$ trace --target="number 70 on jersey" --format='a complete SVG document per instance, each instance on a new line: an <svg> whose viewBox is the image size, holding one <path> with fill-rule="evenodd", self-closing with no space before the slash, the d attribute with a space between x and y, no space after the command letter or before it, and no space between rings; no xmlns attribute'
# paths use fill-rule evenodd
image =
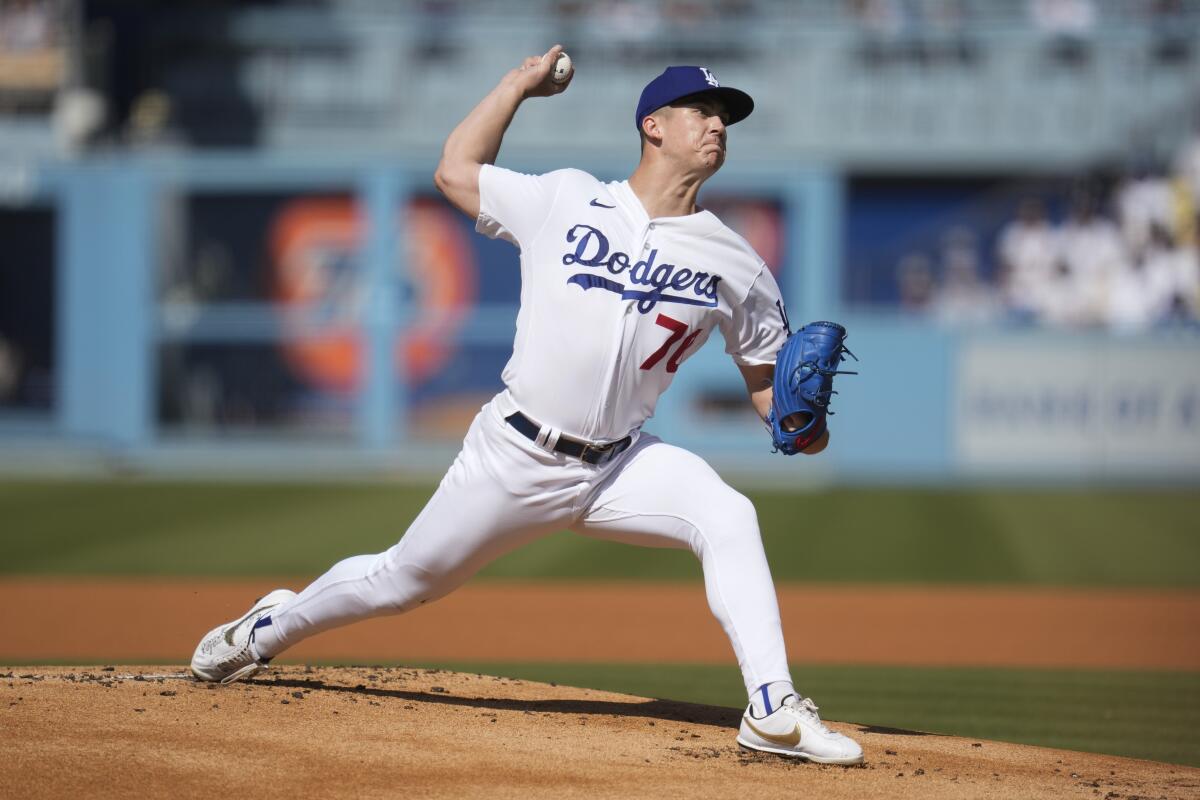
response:
<svg viewBox="0 0 1200 800"><path fill-rule="evenodd" d="M653 369L670 352L666 367L667 373L676 373L682 356L701 333L702 329L697 328L689 333L687 324L661 313L655 319L655 324L672 332L663 344L641 363L640 369L645 370ZM678 343L677 347L672 351L672 347Z"/></svg>

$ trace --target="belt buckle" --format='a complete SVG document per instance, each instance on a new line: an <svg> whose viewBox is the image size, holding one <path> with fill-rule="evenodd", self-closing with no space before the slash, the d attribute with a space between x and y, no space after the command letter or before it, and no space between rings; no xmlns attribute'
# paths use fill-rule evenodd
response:
<svg viewBox="0 0 1200 800"><path fill-rule="evenodd" d="M581 460L597 465L604 463L611 458L614 443L609 443L598 447L591 444L585 444L584 449L581 455ZM589 453L595 453L597 458L593 461L589 460Z"/></svg>

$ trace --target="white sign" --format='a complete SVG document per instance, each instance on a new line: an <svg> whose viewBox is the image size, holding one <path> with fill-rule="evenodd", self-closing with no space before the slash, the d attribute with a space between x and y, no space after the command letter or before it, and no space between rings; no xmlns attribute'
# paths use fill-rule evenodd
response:
<svg viewBox="0 0 1200 800"><path fill-rule="evenodd" d="M960 463L971 466L1027 467L1031 470L1074 471L1126 474L1179 470L1189 472L1200 469L1200 344L1167 345L1160 341L1069 340L1048 345L1044 339L1021 341L986 341L965 343L960 351L957 372L955 442Z"/></svg>

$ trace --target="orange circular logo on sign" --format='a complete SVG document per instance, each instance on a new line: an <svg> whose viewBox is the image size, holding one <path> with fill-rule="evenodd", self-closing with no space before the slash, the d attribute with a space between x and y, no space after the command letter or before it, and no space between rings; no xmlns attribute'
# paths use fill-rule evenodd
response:
<svg viewBox="0 0 1200 800"><path fill-rule="evenodd" d="M283 345L286 359L298 375L319 388L350 393L360 387L364 360L363 320L369 299L361 252L367 225L359 206L350 198L303 198L287 204L273 223L269 243L273 281L272 296L284 311L287 337ZM402 208L395 221L403 232L404 249L395 265L399 290L408 296L411 323L397 335L394 364L410 385L421 383L439 372L455 351L455 336L476 298L475 264L467 236L454 210L432 198L415 198Z"/></svg>

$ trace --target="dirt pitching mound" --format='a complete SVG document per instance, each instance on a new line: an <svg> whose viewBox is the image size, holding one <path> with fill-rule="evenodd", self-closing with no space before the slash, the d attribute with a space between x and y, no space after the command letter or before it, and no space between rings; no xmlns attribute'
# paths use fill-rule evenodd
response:
<svg viewBox="0 0 1200 800"><path fill-rule="evenodd" d="M486 676L400 668L278 668L257 680L224 687L197 683L177 667L0 668L0 724L7 756L0 760L0 783L15 797L188 797L192 796L449 797L753 797L890 798L1186 798L1200 796L1200 769L1158 763L840 723L831 725L861 741L868 764L854 768L811 765L741 750L733 740L741 711Z"/></svg>

